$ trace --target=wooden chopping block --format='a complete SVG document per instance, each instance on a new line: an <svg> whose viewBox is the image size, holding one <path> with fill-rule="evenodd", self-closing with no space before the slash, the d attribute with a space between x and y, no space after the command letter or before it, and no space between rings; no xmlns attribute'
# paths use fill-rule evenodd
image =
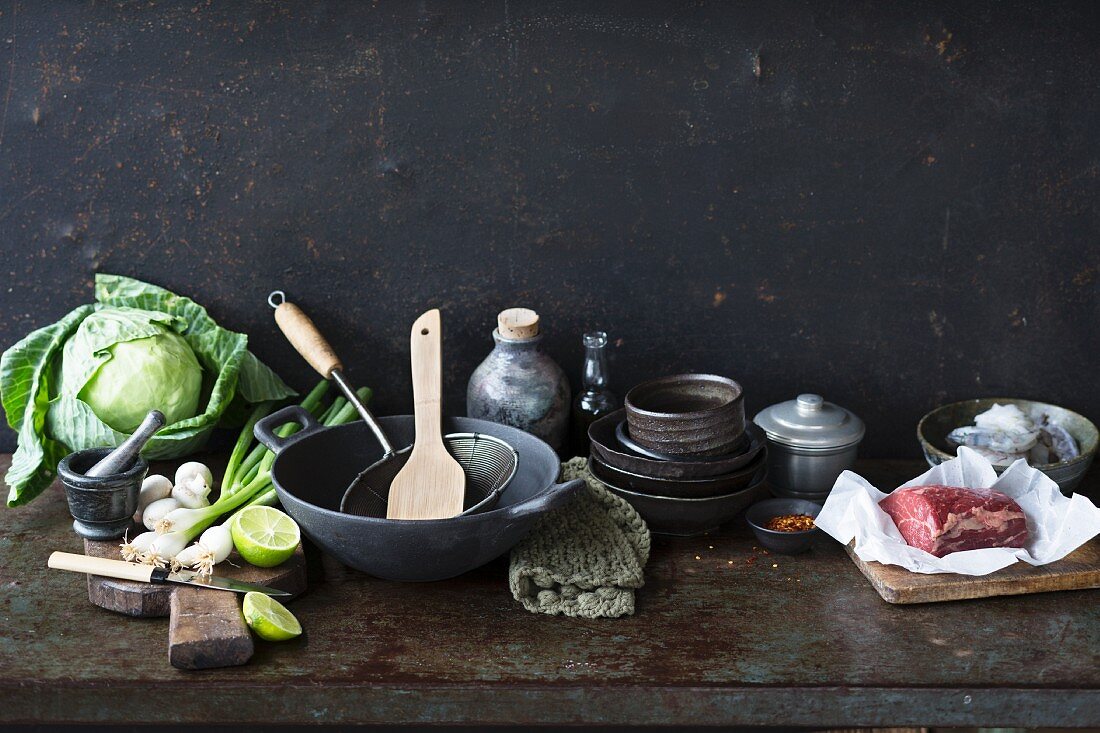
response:
<svg viewBox="0 0 1100 733"><path fill-rule="evenodd" d="M1093 539L1062 559L1042 566L1032 566L1022 561L984 576L971 576L949 573L929 574L913 573L901 567L862 560L855 554L854 543L849 543L845 548L855 564L885 601L896 604L911 604L1057 591L1100 588L1100 540Z"/></svg>
<svg viewBox="0 0 1100 733"><path fill-rule="evenodd" d="M169 617L169 659L172 666L182 669L204 669L245 664L254 652L253 639L241 612L241 595L236 593L170 584L142 583L88 575L89 601L102 608L135 617ZM273 568L259 568L246 563L234 552L227 561L215 567L215 575L277 588L297 596L306 589L306 568L303 550L301 544L287 562ZM119 541L104 542L85 540L85 555L119 560Z"/></svg>

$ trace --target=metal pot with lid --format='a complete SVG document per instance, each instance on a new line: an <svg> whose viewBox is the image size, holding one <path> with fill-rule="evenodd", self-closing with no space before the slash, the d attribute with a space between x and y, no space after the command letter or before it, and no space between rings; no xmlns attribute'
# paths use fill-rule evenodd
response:
<svg viewBox="0 0 1100 733"><path fill-rule="evenodd" d="M805 393L794 399L771 406L759 412L753 420L765 432L768 444L769 482L775 495L823 502L839 474L854 465L859 443L865 434L865 426L861 419L845 408L826 401L820 395Z"/></svg>

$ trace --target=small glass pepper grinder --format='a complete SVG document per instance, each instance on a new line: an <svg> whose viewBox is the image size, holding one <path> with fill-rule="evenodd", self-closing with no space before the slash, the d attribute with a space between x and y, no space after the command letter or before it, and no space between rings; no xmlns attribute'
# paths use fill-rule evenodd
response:
<svg viewBox="0 0 1100 733"><path fill-rule="evenodd" d="M607 387L608 373L606 356L607 334L602 331L584 333L585 359L583 369L583 389L577 396L574 402L572 412L572 432L573 454L577 456L588 456L590 445L587 428L597 419L617 409L620 405L620 399Z"/></svg>

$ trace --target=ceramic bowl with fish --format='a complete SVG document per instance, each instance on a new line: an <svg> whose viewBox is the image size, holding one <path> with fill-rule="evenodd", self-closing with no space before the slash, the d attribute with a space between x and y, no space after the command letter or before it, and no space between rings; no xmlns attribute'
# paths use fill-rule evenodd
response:
<svg viewBox="0 0 1100 733"><path fill-rule="evenodd" d="M1018 458L1026 458L1030 465L1048 476L1058 484L1063 493L1071 493L1079 483L1094 459L1100 439L1100 433L1094 423L1076 412L1052 404L1013 398L985 398L958 402L942 406L924 416L918 424L917 434L927 461L932 466L954 458L959 445L968 445L988 457L999 475Z"/></svg>

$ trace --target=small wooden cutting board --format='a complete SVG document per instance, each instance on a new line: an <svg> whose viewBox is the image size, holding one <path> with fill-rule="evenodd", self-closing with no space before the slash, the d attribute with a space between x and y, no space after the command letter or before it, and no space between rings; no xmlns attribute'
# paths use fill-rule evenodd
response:
<svg viewBox="0 0 1100 733"><path fill-rule="evenodd" d="M91 603L109 610L137 617L169 617L169 660L173 666L182 669L201 669L241 665L250 659L254 650L252 637L241 613L241 594L170 584L143 583L88 575L88 593ZM227 561L215 566L215 575L276 588L297 596L306 589L306 568L303 550L300 544L294 555L286 562L274 568L259 568L244 561L234 552ZM101 542L85 540L85 555L119 560L119 541Z"/></svg>
<svg viewBox="0 0 1100 733"><path fill-rule="evenodd" d="M1100 540L1095 538L1063 559L1043 566L1034 566L1021 562L984 576L970 576L950 573L932 574L915 573L896 566L864 561L857 557L851 543L846 548L848 554L884 600L894 604L912 604L1055 591L1100 588Z"/></svg>

